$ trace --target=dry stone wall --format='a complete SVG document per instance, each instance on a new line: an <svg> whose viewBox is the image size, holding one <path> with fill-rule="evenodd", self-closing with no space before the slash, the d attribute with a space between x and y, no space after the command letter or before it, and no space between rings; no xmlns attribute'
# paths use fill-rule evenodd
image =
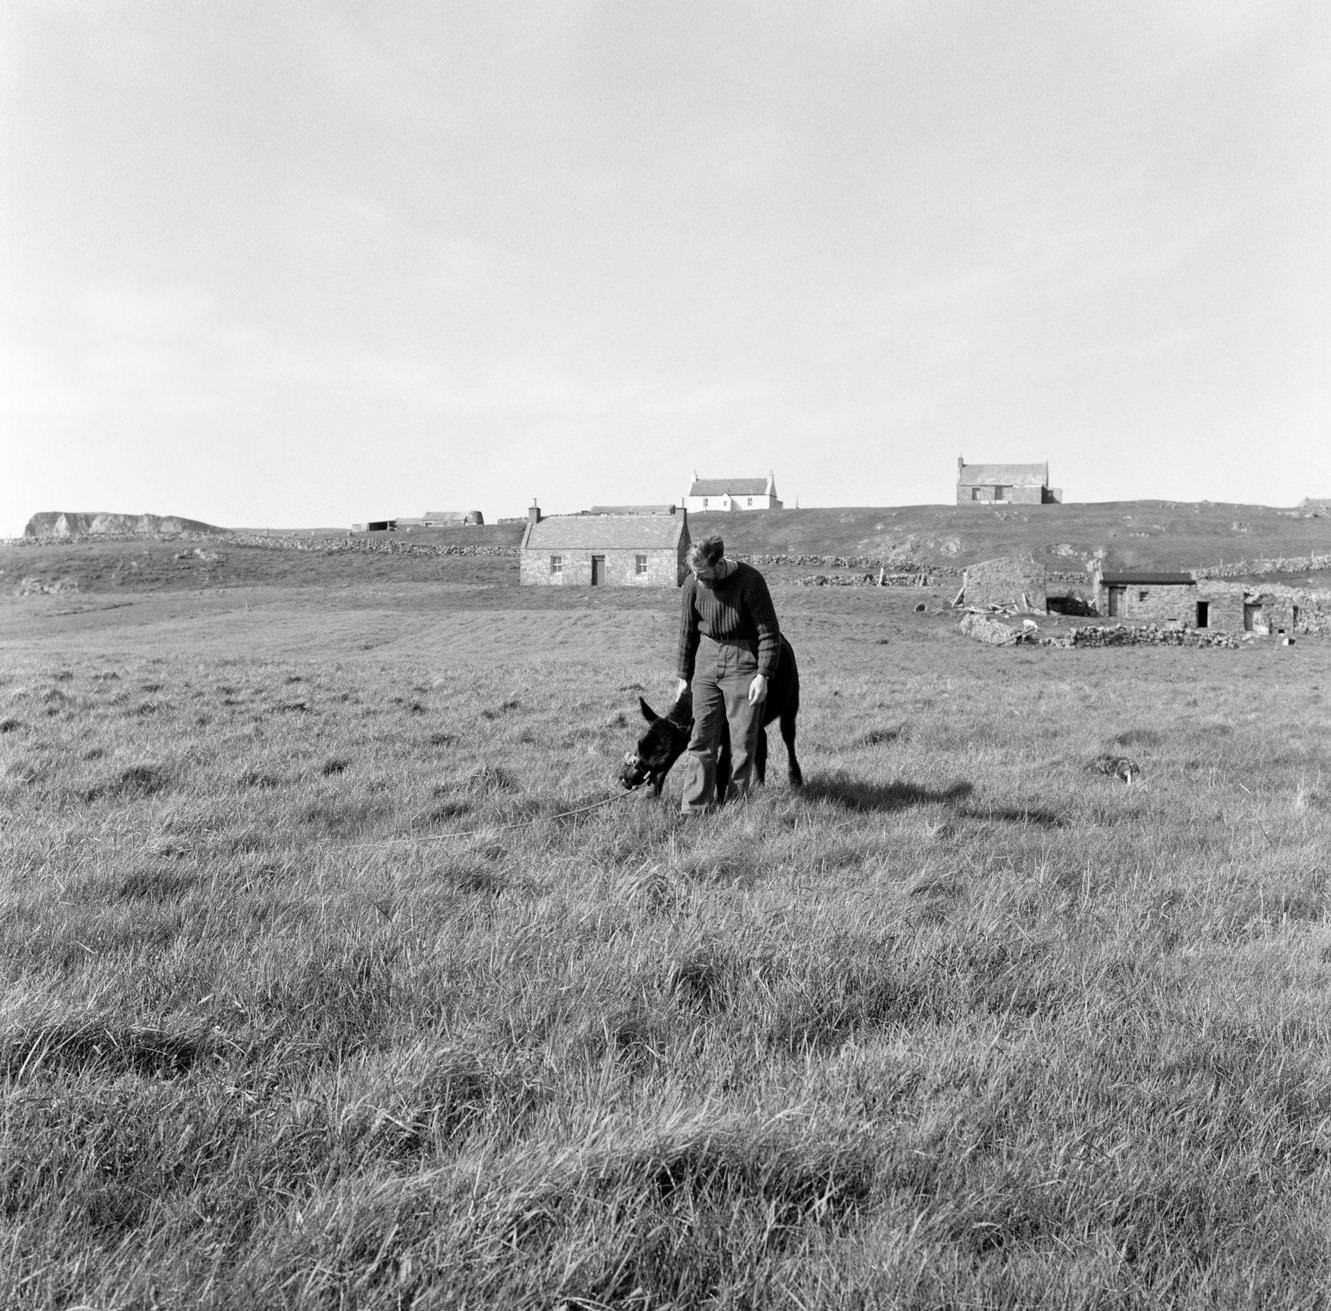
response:
<svg viewBox="0 0 1331 1311"><path fill-rule="evenodd" d="M1314 554L1301 557L1282 557L1250 561L1241 561L1199 568L1193 571L1196 578L1234 578L1252 575L1290 573L1302 573L1331 570L1331 554Z"/></svg>

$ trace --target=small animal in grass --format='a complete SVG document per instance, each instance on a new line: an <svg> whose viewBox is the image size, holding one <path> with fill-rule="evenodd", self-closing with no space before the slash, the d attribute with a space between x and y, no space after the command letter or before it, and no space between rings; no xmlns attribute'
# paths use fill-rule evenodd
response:
<svg viewBox="0 0 1331 1311"><path fill-rule="evenodd" d="M658 797L668 772L687 747L692 729L691 704L687 698L675 703L665 717L657 714L643 697L639 698L641 712L649 727L638 741L635 750L625 755L619 779L627 791L648 784ZM777 667L769 682L754 759L755 778L764 783L767 758L766 726L779 719L781 736L787 748L789 777L793 786L803 785L802 773L795 753L796 727L800 691L798 667L791 644L782 636ZM731 750L728 727L723 720L716 772L716 798L721 803L728 788L731 769Z"/></svg>
<svg viewBox="0 0 1331 1311"><path fill-rule="evenodd" d="M1096 758L1089 767L1095 772L1119 779L1126 784L1132 785L1141 776L1141 766L1127 757L1103 755Z"/></svg>

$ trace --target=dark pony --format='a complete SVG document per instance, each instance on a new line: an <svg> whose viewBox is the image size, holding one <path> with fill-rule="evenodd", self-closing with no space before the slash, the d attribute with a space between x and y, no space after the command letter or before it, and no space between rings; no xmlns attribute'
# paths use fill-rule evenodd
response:
<svg viewBox="0 0 1331 1311"><path fill-rule="evenodd" d="M648 784L659 797L667 773L687 747L692 728L691 701L687 698L675 703L666 716L659 716L641 696L640 711L650 726L637 743L635 751L626 754L620 776L623 787L629 790ZM800 695L799 673L794 651L783 635L780 640L777 666L769 682L755 753L755 770L758 783L765 782L767 755L766 726L777 720L788 755L788 771L791 784L799 787L803 781L795 750L796 726ZM731 772L731 747L728 724L723 720L716 772L716 797L719 804L728 790Z"/></svg>

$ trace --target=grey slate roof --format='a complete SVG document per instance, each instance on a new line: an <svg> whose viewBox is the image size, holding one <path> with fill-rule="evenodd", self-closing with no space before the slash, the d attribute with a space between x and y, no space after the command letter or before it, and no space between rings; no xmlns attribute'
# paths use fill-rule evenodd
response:
<svg viewBox="0 0 1331 1311"><path fill-rule="evenodd" d="M964 464L958 474L958 482L963 485L991 485L1043 487L1048 484L1048 463L1033 464Z"/></svg>
<svg viewBox="0 0 1331 1311"><path fill-rule="evenodd" d="M767 495L769 483L768 478L695 478L690 487L688 495L692 496L755 495Z"/></svg>
<svg viewBox="0 0 1331 1311"><path fill-rule="evenodd" d="M553 551L604 548L617 549L676 549L686 528L687 517L682 513L671 515L658 514L636 515L586 515L552 516L529 525L522 542L523 550Z"/></svg>
<svg viewBox="0 0 1331 1311"><path fill-rule="evenodd" d="M1171 585L1182 586L1195 584L1196 580L1191 573L1173 573L1142 571L1134 572L1104 573L1101 577L1101 583L1105 585Z"/></svg>
<svg viewBox="0 0 1331 1311"><path fill-rule="evenodd" d="M643 515L647 514L658 515L662 514L667 515L677 513L677 508L671 504L658 504L643 505L594 505L585 513L589 515Z"/></svg>

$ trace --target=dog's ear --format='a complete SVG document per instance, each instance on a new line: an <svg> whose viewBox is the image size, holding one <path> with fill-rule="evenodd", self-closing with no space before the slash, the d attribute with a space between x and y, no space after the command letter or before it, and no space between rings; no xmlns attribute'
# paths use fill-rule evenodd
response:
<svg viewBox="0 0 1331 1311"><path fill-rule="evenodd" d="M652 709L641 695L639 699L642 716L649 723L654 724L659 717Z"/></svg>

